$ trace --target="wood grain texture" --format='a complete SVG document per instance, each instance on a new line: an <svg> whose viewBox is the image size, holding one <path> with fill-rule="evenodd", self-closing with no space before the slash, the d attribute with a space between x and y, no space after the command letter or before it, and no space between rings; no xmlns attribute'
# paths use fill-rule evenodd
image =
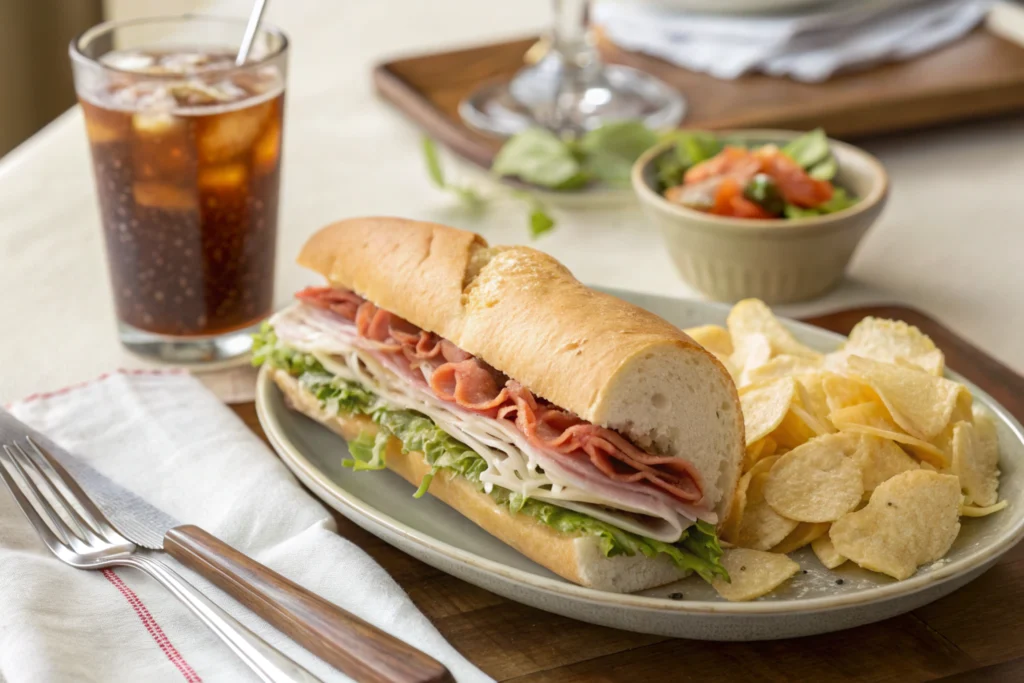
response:
<svg viewBox="0 0 1024 683"><path fill-rule="evenodd" d="M429 619L461 653L497 680L521 683L558 683L658 681L777 681L906 682L940 680L955 682L1024 680L1024 641L1019 632L1020 614L1024 613L1024 543L1007 553L995 567L964 588L915 612L847 631L805 638L751 643L708 643L632 633L583 623L518 604L464 582L413 559L335 514L339 533L362 547L395 578ZM945 352L948 366L968 377L1001 402L1016 417L1024 421L1024 379L921 312L900 306L878 306L850 310L814 318L807 321L846 335L865 315L902 319L922 329ZM263 436L252 403L231 407L258 434Z"/></svg>
<svg viewBox="0 0 1024 683"><path fill-rule="evenodd" d="M165 536L164 549L171 555L227 592L265 620L320 657L357 681L369 683L440 683L454 680L445 667L432 658L272 571L195 526L185 525L173 529Z"/></svg>
<svg viewBox="0 0 1024 683"><path fill-rule="evenodd" d="M919 58L835 77L821 84L810 84L757 74L726 81L679 68L653 57L621 50L604 39L598 40L606 61L629 65L655 74L678 89L688 97L687 127L714 129L757 127L807 129L822 125L833 137L846 138L899 131L1024 110L1024 48L979 29L964 39ZM501 141L468 129L457 116L458 103L484 82L507 80L523 65L523 55L536 40L532 38L453 51L398 59L379 64L372 73L376 90L428 133L458 155L488 168Z"/></svg>

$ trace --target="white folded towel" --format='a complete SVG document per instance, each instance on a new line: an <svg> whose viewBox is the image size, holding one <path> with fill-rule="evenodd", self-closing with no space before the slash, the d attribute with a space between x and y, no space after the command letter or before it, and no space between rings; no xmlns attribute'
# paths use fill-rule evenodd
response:
<svg viewBox="0 0 1024 683"><path fill-rule="evenodd" d="M864 0L860 2L840 2L800 14L759 16L698 14L643 4L608 2L597 4L593 19L614 43L628 50L648 53L690 70L704 72L721 79L733 79L753 71L810 82L824 81L839 71L865 67L887 61L911 58L961 38L981 22L993 0Z"/></svg>
<svg viewBox="0 0 1024 683"><path fill-rule="evenodd" d="M89 462L96 469L184 523L194 523L290 579L442 661L460 682L491 680L454 650L381 567L356 545L335 533L335 524L325 508L306 493L276 456L227 408L188 374L127 371L54 394L33 397L9 406L13 414ZM62 564L45 547L7 492L0 484L0 680L9 683L70 683L130 681L185 683L259 680L226 646L164 588L135 569L84 571ZM292 642L204 579L161 555L209 598L324 681L344 681L348 678Z"/></svg>

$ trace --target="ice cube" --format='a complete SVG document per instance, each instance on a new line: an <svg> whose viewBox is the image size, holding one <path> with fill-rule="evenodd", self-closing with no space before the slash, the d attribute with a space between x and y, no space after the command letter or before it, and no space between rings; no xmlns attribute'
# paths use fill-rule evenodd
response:
<svg viewBox="0 0 1024 683"><path fill-rule="evenodd" d="M197 120L197 143L200 160L206 163L217 164L233 160L248 151L260 135L272 110L272 102L266 102L257 105L233 111L207 116Z"/></svg>
<svg viewBox="0 0 1024 683"><path fill-rule="evenodd" d="M133 186L133 194L136 204L142 207L172 210L193 210L197 208L197 201L195 192L190 188L184 188L166 183L154 182L135 182Z"/></svg>
<svg viewBox="0 0 1024 683"><path fill-rule="evenodd" d="M168 112L175 108L177 103L169 89L164 84L148 82L139 82L117 90L111 94L111 100L116 108L150 112Z"/></svg>
<svg viewBox="0 0 1024 683"><path fill-rule="evenodd" d="M187 120L166 112L141 112L132 115L132 125L134 136L132 147L133 159L136 176L139 180L158 180L166 182L181 183L190 182L194 177L195 157Z"/></svg>
<svg viewBox="0 0 1024 683"><path fill-rule="evenodd" d="M281 128L280 121L274 120L256 143L253 154L253 161L256 172L262 175L272 172L277 164L280 155L281 137Z"/></svg>
<svg viewBox="0 0 1024 683"><path fill-rule="evenodd" d="M184 132L185 124L181 119L168 112L142 112L132 115L132 127L137 136L156 136L163 137L171 134Z"/></svg>
<svg viewBox="0 0 1024 683"><path fill-rule="evenodd" d="M139 72L145 71L154 64L155 59L152 55L131 51L124 51L122 52L112 52L104 55L98 60L103 64L115 69L124 71Z"/></svg>
<svg viewBox="0 0 1024 683"><path fill-rule="evenodd" d="M198 176L198 184L202 192L224 192L238 190L243 192L247 191L248 171L247 167L241 163L233 163L219 166L205 167L200 170Z"/></svg>
<svg viewBox="0 0 1024 683"><path fill-rule="evenodd" d="M194 72L196 69L205 65L210 61L210 55L201 53L173 53L160 56L159 65L166 73L183 73Z"/></svg>
<svg viewBox="0 0 1024 683"><path fill-rule="evenodd" d="M90 142L94 144L103 144L126 139L128 135L128 116L121 112L107 110L84 102L82 106L87 133Z"/></svg>
<svg viewBox="0 0 1024 683"><path fill-rule="evenodd" d="M179 104L183 106L199 106L230 102L238 97L236 93L227 91L215 84L210 84L192 79L187 81L176 83L170 86L171 93Z"/></svg>

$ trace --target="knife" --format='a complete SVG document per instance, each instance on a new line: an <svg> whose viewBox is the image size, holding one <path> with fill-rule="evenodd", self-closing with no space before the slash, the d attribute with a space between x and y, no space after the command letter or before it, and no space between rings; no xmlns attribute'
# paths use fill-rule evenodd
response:
<svg viewBox="0 0 1024 683"><path fill-rule="evenodd" d="M41 434L0 408L0 439L29 437L50 451L107 516L114 527L124 536L141 547L164 551L226 592L305 648L358 681L377 683L438 683L455 681L445 667L431 657L302 587L252 559L197 526L183 524L110 479Z"/></svg>

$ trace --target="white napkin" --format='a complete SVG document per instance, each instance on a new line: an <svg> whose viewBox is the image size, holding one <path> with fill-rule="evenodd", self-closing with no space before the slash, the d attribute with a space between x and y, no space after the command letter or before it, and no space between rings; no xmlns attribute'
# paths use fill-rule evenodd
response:
<svg viewBox="0 0 1024 683"><path fill-rule="evenodd" d="M448 644L387 573L357 546L337 534L329 512L302 489L282 463L241 421L194 378L186 374L126 370L62 392L30 398L9 406L14 415L46 434L108 476L181 521L198 525L278 572L442 661L459 681L491 681ZM138 571L125 568L105 572L77 570L61 563L46 549L5 489L0 485L0 680L9 683L113 681L182 682L259 680L232 652L161 586ZM326 682L349 679L288 639L206 581L160 554L212 600Z"/></svg>
<svg viewBox="0 0 1024 683"><path fill-rule="evenodd" d="M690 70L704 72L718 78L732 79L754 71L817 83L842 70L866 67L886 61L907 59L950 43L965 35L983 19L993 0L863 0L859 2L838 2L806 13L766 16L701 14L642 4L598 3L593 19L614 43L626 49L651 54Z"/></svg>

